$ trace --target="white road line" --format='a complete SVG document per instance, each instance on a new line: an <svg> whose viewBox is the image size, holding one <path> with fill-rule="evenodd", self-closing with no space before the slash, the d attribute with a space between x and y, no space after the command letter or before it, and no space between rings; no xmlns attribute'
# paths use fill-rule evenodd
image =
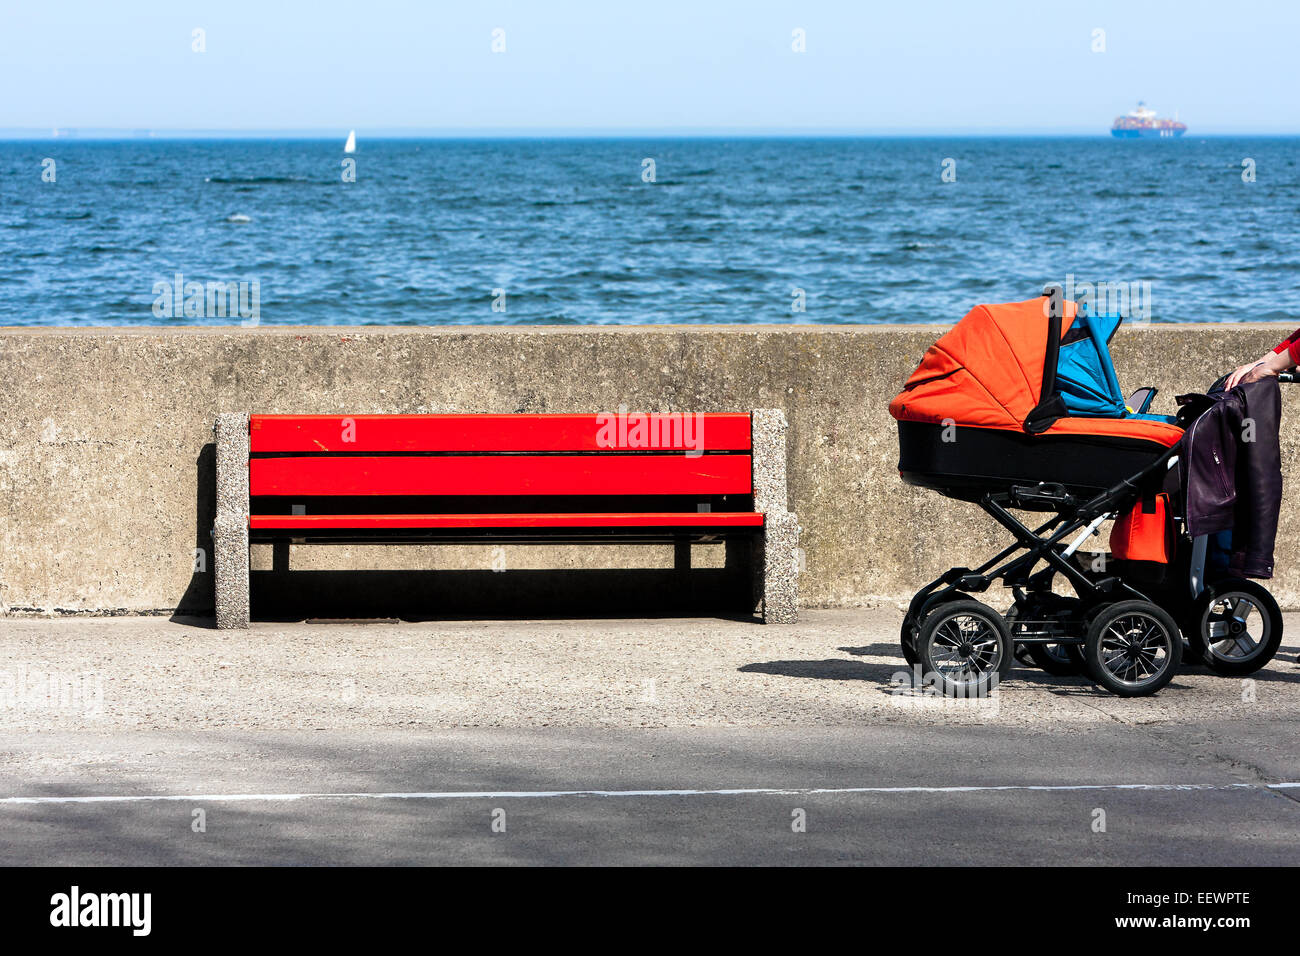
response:
<svg viewBox="0 0 1300 956"><path fill-rule="evenodd" d="M76 796L14 796L0 798L0 805L76 804L166 802L287 802L309 800L403 800L532 799L586 797L609 798L779 795L897 794L949 794L995 792L1156 791L1266 790L1300 788L1300 782L1281 782L1272 784L1233 783L1229 784L1126 784L935 786L821 788L747 788L725 789L489 791L245 793L216 793Z"/></svg>

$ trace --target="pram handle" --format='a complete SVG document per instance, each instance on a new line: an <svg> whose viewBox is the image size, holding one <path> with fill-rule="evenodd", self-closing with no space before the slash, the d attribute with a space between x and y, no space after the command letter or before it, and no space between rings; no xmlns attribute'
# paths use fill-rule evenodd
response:
<svg viewBox="0 0 1300 956"><path fill-rule="evenodd" d="M1278 373L1277 377L1278 383L1294 383L1300 380L1300 369L1293 369ZM1228 378L1231 373L1225 373L1213 383L1208 391L1212 392L1223 389Z"/></svg>

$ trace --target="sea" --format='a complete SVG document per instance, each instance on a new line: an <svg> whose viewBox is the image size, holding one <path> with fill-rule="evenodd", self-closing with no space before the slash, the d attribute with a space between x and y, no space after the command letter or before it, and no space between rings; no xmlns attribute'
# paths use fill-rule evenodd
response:
<svg viewBox="0 0 1300 956"><path fill-rule="evenodd" d="M1033 298L1049 283L1067 283L1138 319L1160 323L1293 320L1300 273L1300 138L1187 137L1170 141L1119 141L1106 137L869 138L367 139L361 131L356 153L344 155L344 140L59 139L0 142L0 326L329 325L852 323L953 323L975 304Z"/></svg>

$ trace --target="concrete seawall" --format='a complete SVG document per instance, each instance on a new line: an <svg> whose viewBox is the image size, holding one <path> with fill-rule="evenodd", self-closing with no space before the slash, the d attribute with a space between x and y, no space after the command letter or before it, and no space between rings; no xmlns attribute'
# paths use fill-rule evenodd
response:
<svg viewBox="0 0 1300 956"><path fill-rule="evenodd" d="M557 412L588 411L739 411L762 407L783 408L790 422L789 479L791 506L801 520L806 563L799 586L805 606L840 606L900 600L948 566L979 561L1006 538L977 508L904 486L896 478L897 442L886 405L945 325L832 327L778 326L518 328L0 329L0 613L211 613L212 424L218 412L310 413ZM1259 355L1291 330L1278 325L1124 328L1112 347L1123 387L1160 386L1155 411L1172 411L1175 393L1203 390L1219 372ZM294 548L293 570L359 569L398 572L421 568L490 573L491 548ZM585 568L672 569L672 547L642 546L613 560L599 548L521 548L513 550L508 569L538 572L537 586L545 588L548 568L581 581ZM1284 607L1300 607L1300 519L1284 507L1272 590ZM1284 388L1283 460L1289 495L1300 432L1300 386ZM503 614L526 614L527 606L506 607ZM267 569L276 558L254 555Z"/></svg>

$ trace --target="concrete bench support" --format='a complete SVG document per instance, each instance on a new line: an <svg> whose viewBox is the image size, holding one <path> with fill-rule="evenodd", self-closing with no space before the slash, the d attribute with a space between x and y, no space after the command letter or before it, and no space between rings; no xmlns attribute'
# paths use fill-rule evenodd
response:
<svg viewBox="0 0 1300 956"><path fill-rule="evenodd" d="M761 607L764 623L796 623L798 611L798 553L799 528L797 517L788 510L786 467L786 437L788 425L782 409L754 409L751 414L754 508L765 515L764 531L753 561L755 606Z"/></svg>
<svg viewBox="0 0 1300 956"><path fill-rule="evenodd" d="M249 603L250 587L249 504L249 418L247 414L219 414L215 427L216 449L216 516L213 530L216 624L219 629L248 628L250 617Z"/></svg>

